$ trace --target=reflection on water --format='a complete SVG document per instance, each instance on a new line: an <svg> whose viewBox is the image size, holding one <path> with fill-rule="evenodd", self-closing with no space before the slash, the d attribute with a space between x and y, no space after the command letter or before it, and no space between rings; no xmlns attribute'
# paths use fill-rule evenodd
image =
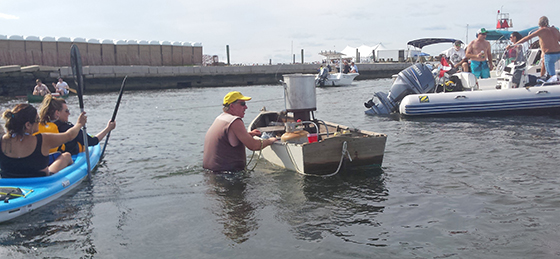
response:
<svg viewBox="0 0 560 259"><path fill-rule="evenodd" d="M249 173L244 172L232 173L218 173L206 172L205 177L206 184L209 186L208 195L217 201L216 207L211 210L217 217L218 222L223 225L223 233L226 237L239 244L248 240L250 236L255 234L255 232L258 227L257 221L255 217L255 209L251 202L247 200L246 193L246 180L250 177Z"/></svg>
<svg viewBox="0 0 560 259"><path fill-rule="evenodd" d="M15 252L24 254L35 257L48 257L71 247L70 251L74 251L74 256L79 257L85 256L90 257L97 253L91 235L93 228L91 219L93 216L92 212L93 206L91 195L92 186L87 183L83 183L75 189L81 190L78 192L74 191L69 193L62 197L58 203L50 203L50 206L41 208L26 215L2 224L2 228L10 231L4 231L0 237L0 246L10 247ZM64 197L74 196L74 199L68 199ZM69 256L70 253L64 252L65 256Z"/></svg>
<svg viewBox="0 0 560 259"><path fill-rule="evenodd" d="M379 246L385 245L383 240L376 236L372 237L370 233L365 233L361 228L379 227L381 223L376 220L376 216L384 211L383 203L388 197L388 191L385 185L383 170L378 167L366 168L351 170L332 177L313 177L303 176L291 171L276 168L261 161L256 171L236 174L225 174L205 173L205 181L208 187L207 194L214 201L211 210L217 220L223 227L223 234L229 239L238 244L245 242L256 235L259 226L257 214L268 207L272 207L280 220L285 222L291 226L294 237L301 240L314 241L319 241L329 236L337 237L347 242ZM256 197L251 192L258 193Z"/></svg>
<svg viewBox="0 0 560 259"><path fill-rule="evenodd" d="M382 169L353 170L328 178L308 177L276 167L260 158L254 171L236 175L214 175L205 173L202 167L203 137L208 127L221 111L221 100L227 92L237 90L252 97L245 118L246 125L264 104L271 110L283 110L282 86L254 86L223 88L193 88L176 90L125 92L119 111L117 130L112 133L102 172L94 174L94 182L79 187L76 192L16 220L0 224L0 258L314 258L519 258L557 258L560 253L558 207L560 203L558 170L560 135L560 116L463 117L451 118L405 118L398 116L377 117L364 115L363 103L376 91L387 91L390 86L389 80L361 80L349 87L325 88L317 89L317 118L389 135ZM105 126L112 113L117 93L87 95L88 132L97 132ZM68 98L72 122L77 118L78 105L76 97ZM0 108L12 107L18 100L9 100L4 104L0 98Z"/></svg>
<svg viewBox="0 0 560 259"><path fill-rule="evenodd" d="M376 216L384 210L383 202L388 198L388 192L384 182L384 174L382 169L375 167L350 170L332 177L310 177L296 176L292 178L300 183L286 182L284 176L279 176L281 182L286 189L277 205L279 207L278 212L281 218L293 227L294 236L299 239L311 241L319 241L330 235L340 238L345 241L362 244L380 245L380 239L361 232L360 228L378 227L381 223L376 220Z"/></svg>

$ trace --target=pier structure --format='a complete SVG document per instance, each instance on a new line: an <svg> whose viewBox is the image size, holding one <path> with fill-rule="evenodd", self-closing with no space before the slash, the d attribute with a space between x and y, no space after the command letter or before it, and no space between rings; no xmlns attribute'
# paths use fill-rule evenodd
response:
<svg viewBox="0 0 560 259"><path fill-rule="evenodd" d="M284 74L300 73L305 74L318 74L319 64L289 64L285 65L237 66L83 66L85 93L119 91L123 77L127 76L127 90L154 90L195 87L214 87L260 85L278 85ZM50 88L52 88L51 82L56 82L58 77L63 78L72 88L76 87L74 81L71 68L67 66L59 67L33 65L24 67L12 65L0 67L0 96L12 96L25 95L32 92L36 79L40 79ZM412 64L410 63L375 63L371 64L358 64L360 73L356 80L380 78L389 78Z"/></svg>

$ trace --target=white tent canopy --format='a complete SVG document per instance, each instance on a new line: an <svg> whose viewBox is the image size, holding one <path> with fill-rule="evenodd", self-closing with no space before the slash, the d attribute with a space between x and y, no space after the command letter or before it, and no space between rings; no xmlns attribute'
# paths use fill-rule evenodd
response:
<svg viewBox="0 0 560 259"><path fill-rule="evenodd" d="M360 56L360 59L370 59L372 58L372 54L375 50L377 57L377 51L380 50L386 50L387 48L381 43L380 43L373 46L361 45L361 46L356 48L356 47L347 46L341 51L340 52L346 54L345 58L352 58L354 61L356 58L356 50L357 48Z"/></svg>

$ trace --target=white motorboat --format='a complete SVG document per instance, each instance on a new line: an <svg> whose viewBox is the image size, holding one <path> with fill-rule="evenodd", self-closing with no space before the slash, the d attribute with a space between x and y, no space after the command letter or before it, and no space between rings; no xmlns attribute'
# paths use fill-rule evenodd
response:
<svg viewBox="0 0 560 259"><path fill-rule="evenodd" d="M517 88L505 87L501 89L492 88L488 89L480 89L472 73L457 73L449 85L440 85L441 91L436 86L434 77L428 66L421 64L415 64L399 73L389 93L375 93L374 97L365 104L368 109L365 114L374 115L379 115L395 113L411 116L451 115L464 114L487 115L499 113L520 114L533 114L537 113L560 114L560 84L555 77L550 82L542 83L532 86ZM500 78L513 76L507 69ZM510 64L509 68L514 69L517 64ZM376 104L374 99L379 100Z"/></svg>
<svg viewBox="0 0 560 259"><path fill-rule="evenodd" d="M353 81L360 73L343 73L343 65L342 56L346 54L343 53L330 51L323 51L318 54L325 56L328 62L334 60L338 62L338 72L333 72L326 66L322 67L315 79L315 86L336 86L351 85ZM329 63L328 66L332 68ZM333 65L335 68L336 70L336 65Z"/></svg>
<svg viewBox="0 0 560 259"><path fill-rule="evenodd" d="M315 175L326 176L333 175L348 167L367 166L381 166L383 159L387 135L379 133L351 128L346 126L316 119L313 113L316 109L314 75L292 74L294 75L284 75L286 110L282 112L262 111L251 123L248 128L250 130L259 129L262 133L263 138L274 136L282 140L276 142L262 150L262 157L274 164L305 175Z"/></svg>

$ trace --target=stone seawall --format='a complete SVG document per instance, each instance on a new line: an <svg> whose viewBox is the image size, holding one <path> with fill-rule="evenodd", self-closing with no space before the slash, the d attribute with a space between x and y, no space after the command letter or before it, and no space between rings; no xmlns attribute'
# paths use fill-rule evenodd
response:
<svg viewBox="0 0 560 259"><path fill-rule="evenodd" d="M264 84L278 84L284 74L302 73L307 74L317 74L319 66L315 64L296 64L292 65L246 66L189 66L173 67L151 66L83 66L85 92L99 92L118 91L124 77L128 76L126 84L127 90L152 90L195 87L209 87L240 86ZM53 90L51 83L56 81L60 75L72 88L76 88L72 75L71 67L29 66L25 67L15 66L0 67L0 95L7 96L23 95L32 92L36 79L40 79ZM360 75L354 80L361 80L379 78L388 78L411 65L410 63L376 63L374 64L358 64Z"/></svg>

